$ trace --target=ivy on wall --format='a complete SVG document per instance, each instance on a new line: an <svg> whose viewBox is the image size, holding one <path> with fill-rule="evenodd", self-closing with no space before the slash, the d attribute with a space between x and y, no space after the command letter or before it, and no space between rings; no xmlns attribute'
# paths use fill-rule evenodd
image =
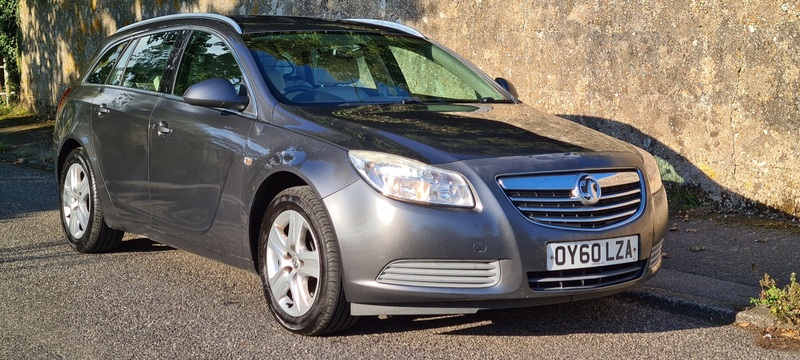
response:
<svg viewBox="0 0 800 360"><path fill-rule="evenodd" d="M9 88L5 88L6 84L0 84L7 93L18 91L20 82L20 74L18 66L18 52L20 35L19 20L19 0L0 0L0 56L5 60L6 77L5 82Z"/></svg>

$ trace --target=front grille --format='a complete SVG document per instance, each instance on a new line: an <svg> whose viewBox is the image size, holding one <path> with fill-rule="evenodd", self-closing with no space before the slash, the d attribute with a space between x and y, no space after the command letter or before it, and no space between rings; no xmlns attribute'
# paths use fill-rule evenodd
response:
<svg viewBox="0 0 800 360"><path fill-rule="evenodd" d="M523 216L533 222L556 228L591 230L600 230L631 221L640 215L644 207L644 185L637 170L618 172L540 175L504 177L498 179L499 184L507 196ZM584 205L579 195L578 182L584 175L592 175L601 188L599 201L592 205Z"/></svg>
<svg viewBox="0 0 800 360"><path fill-rule="evenodd" d="M377 282L387 284L431 287L476 288L489 287L497 284L500 278L500 269L499 262L428 260L400 260L388 264L377 278Z"/></svg>
<svg viewBox="0 0 800 360"><path fill-rule="evenodd" d="M622 264L588 268L567 270L532 272L528 273L528 279L531 289L535 291L551 291L591 289L606 286L617 284L636 279L642 276L645 265L647 261L643 260L633 263Z"/></svg>

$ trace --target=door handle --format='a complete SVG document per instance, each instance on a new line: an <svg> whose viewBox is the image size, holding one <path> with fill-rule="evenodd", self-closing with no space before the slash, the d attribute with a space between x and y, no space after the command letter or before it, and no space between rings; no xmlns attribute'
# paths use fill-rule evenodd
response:
<svg viewBox="0 0 800 360"><path fill-rule="evenodd" d="M164 121L162 121L157 124L153 124L152 128L156 131L159 138L164 138L173 131L172 130L172 129L168 127L168 124Z"/></svg>
<svg viewBox="0 0 800 360"><path fill-rule="evenodd" d="M98 115L99 116L101 117L102 116L109 113L110 111L106 106L106 104L102 104L98 106L96 110Z"/></svg>

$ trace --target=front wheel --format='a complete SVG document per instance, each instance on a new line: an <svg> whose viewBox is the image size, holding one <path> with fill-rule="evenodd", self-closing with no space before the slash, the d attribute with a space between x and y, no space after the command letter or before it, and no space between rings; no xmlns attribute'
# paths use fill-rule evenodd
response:
<svg viewBox="0 0 800 360"><path fill-rule="evenodd" d="M344 296L338 247L330 221L321 203L309 186L289 188L280 193L271 203L263 219L259 242L259 269L267 302L272 313L281 325L291 331L305 335L321 335L346 329L354 323L355 318L349 315L349 307Z"/></svg>
<svg viewBox="0 0 800 360"><path fill-rule="evenodd" d="M61 215L62 225L68 241L77 251L85 253L94 253L111 251L121 243L124 232L112 229L105 224L101 207L98 200L95 179L86 154L82 148L75 148L67 157L62 168L60 180Z"/></svg>

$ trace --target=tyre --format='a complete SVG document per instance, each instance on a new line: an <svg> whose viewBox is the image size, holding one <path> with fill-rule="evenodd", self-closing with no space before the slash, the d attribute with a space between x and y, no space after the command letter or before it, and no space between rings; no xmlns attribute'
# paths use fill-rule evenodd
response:
<svg viewBox="0 0 800 360"><path fill-rule="evenodd" d="M350 309L344 295L338 246L328 217L320 201L308 186L289 188L281 193L270 203L263 219L259 242L259 269L267 302L273 315L282 326L295 333L306 335L322 335L346 329L354 323L356 318L350 315Z"/></svg>
<svg viewBox="0 0 800 360"><path fill-rule="evenodd" d="M98 200L94 176L85 151L81 148L76 148L67 157L62 168L60 181L61 219L63 229L71 246L81 253L96 253L110 251L118 247L125 232L112 229L105 224L101 207Z"/></svg>

